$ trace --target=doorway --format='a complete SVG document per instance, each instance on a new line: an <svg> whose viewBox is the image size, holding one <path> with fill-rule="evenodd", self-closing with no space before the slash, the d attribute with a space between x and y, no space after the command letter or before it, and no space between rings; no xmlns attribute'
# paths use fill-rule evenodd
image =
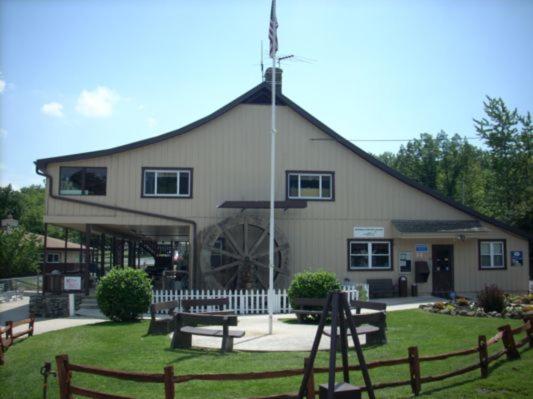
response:
<svg viewBox="0 0 533 399"><path fill-rule="evenodd" d="M433 280L433 295L437 296L446 297L448 296L450 292L454 290L453 269L453 245L432 245Z"/></svg>

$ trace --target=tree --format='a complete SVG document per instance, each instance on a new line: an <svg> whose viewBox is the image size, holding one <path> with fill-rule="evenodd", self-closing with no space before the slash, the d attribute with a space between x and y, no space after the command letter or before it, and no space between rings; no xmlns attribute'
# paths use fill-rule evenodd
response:
<svg viewBox="0 0 533 399"><path fill-rule="evenodd" d="M484 106L484 110L487 116L480 119L474 119L475 129L488 148L488 156L491 172L487 180L486 191L490 200L487 205L492 216L525 229L530 229L533 224L533 150L531 146L531 139L533 135L533 127L530 113L521 116L516 109L510 110L501 98L494 98L487 96Z"/></svg>
<svg viewBox="0 0 533 399"><path fill-rule="evenodd" d="M20 226L9 231L0 230L0 278L4 278L28 275L36 273L38 269L42 247L38 242L36 237Z"/></svg>
<svg viewBox="0 0 533 399"><path fill-rule="evenodd" d="M22 205L21 200L20 192L14 191L12 187L13 186L9 185L4 187L0 187L0 218L5 218L9 215L12 215L14 219L19 219L23 209Z"/></svg>

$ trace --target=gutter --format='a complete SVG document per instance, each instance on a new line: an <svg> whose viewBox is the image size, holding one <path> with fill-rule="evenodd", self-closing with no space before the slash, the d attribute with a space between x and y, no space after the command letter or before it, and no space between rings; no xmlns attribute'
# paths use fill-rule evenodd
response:
<svg viewBox="0 0 533 399"><path fill-rule="evenodd" d="M36 162L36 173L41 176L45 177L49 182L49 196L56 200L87 205L111 210L124 212L144 216L173 221L190 225L192 228L192 233L191 252L193 256L192 272L190 277L196 277L195 273L197 269L197 257L195 253L196 247L195 243L197 232L197 224L194 220L156 213L149 212L99 203L95 203L90 201L72 198L68 198L53 194L53 177L48 173L46 169L41 169ZM192 279L190 278L189 284L192 284Z"/></svg>

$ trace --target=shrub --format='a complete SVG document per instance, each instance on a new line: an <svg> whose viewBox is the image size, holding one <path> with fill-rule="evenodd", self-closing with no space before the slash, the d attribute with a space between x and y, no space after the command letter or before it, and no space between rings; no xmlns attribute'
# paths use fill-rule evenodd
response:
<svg viewBox="0 0 533 399"><path fill-rule="evenodd" d="M505 297L503 291L499 289L496 285L485 286L485 288L481 291L480 291L477 297L477 302L478 306L482 308L486 312L496 312L500 313L504 310L505 304Z"/></svg>
<svg viewBox="0 0 533 399"><path fill-rule="evenodd" d="M288 292L289 299L292 303L293 298L326 298L329 292L335 290L340 290L342 285L338 282L334 273L325 271L318 271L316 272L305 272L296 274L290 285Z"/></svg>
<svg viewBox="0 0 533 399"><path fill-rule="evenodd" d="M458 297L456 301L457 306L468 306L470 305L470 301L467 299L463 297Z"/></svg>
<svg viewBox="0 0 533 399"><path fill-rule="evenodd" d="M100 280L96 292L98 304L102 312L109 318L114 321L131 321L136 319L148 310L151 302L152 292L150 281L147 275L144 271L130 268L121 269L115 268Z"/></svg>

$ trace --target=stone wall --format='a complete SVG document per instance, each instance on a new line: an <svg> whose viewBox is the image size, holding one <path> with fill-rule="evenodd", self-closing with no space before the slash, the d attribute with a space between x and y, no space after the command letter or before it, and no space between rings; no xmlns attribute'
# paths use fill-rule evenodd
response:
<svg viewBox="0 0 533 399"><path fill-rule="evenodd" d="M30 296L29 309L30 314L33 314L38 317L46 317L50 318L59 317L69 317L69 303L68 294L60 294L46 293L44 294L35 294ZM75 294L75 310L79 309L82 298L81 294Z"/></svg>

